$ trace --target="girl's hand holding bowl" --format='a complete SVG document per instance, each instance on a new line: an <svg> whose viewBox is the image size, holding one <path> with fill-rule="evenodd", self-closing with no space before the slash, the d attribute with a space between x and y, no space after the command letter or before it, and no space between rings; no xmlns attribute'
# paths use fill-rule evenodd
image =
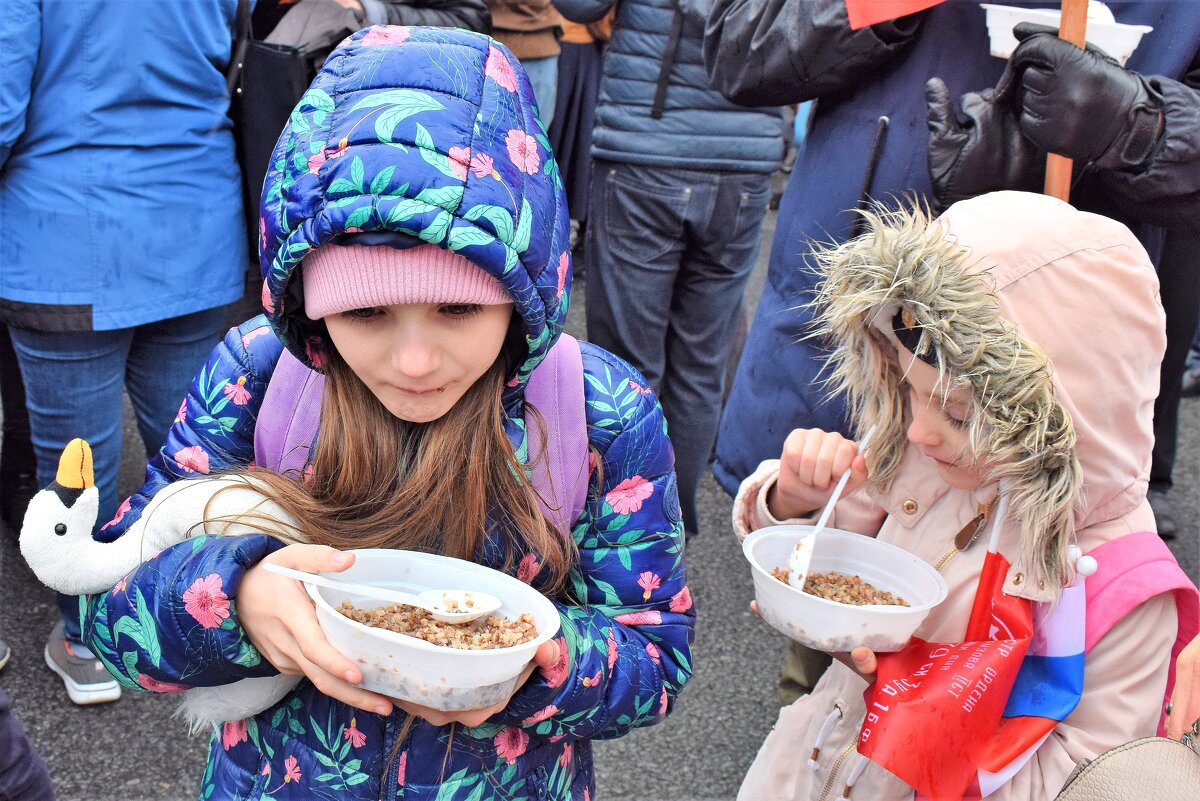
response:
<svg viewBox="0 0 1200 801"><path fill-rule="evenodd" d="M850 469L850 478L844 490L845 495L863 484L869 478L865 457L858 453L857 443L835 432L828 432L818 429L796 429L786 438L781 456L779 475L767 498L768 509L776 519L783 520L806 516L822 508L831 496L842 473Z"/></svg>
<svg viewBox="0 0 1200 801"><path fill-rule="evenodd" d="M251 642L266 659L283 674L305 676L324 694L365 711L387 715L392 711L393 703L390 698L353 686L362 681L362 671L352 662L332 647L321 630L312 604L299 582L267 571L259 564L247 571L236 596L236 601L240 622ZM354 563L355 556L327 546L292 543L262 560L313 573L344 571Z"/></svg>

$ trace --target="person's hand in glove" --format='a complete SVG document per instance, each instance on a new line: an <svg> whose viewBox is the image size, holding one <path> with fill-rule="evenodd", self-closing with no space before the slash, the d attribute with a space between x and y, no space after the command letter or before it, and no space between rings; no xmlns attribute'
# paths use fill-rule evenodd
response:
<svg viewBox="0 0 1200 801"><path fill-rule="evenodd" d="M1001 104L1013 103L1019 109L1020 127L1025 136L1041 149L1112 170L1135 170L1148 162L1163 131L1163 98L1146 78L1119 65L1099 50L1080 48L1058 38L1053 30L1022 22L1013 29L1020 43L1011 57L995 94Z"/></svg>
<svg viewBox="0 0 1200 801"><path fill-rule="evenodd" d="M959 98L965 122L960 122L952 103L948 88L941 78L933 77L927 83L925 89L930 134L928 163L935 204L939 211L960 200L1003 189L1040 191L1044 178L1045 155L1021 133L1016 107L1008 103L999 102L993 89L968 93Z"/></svg>

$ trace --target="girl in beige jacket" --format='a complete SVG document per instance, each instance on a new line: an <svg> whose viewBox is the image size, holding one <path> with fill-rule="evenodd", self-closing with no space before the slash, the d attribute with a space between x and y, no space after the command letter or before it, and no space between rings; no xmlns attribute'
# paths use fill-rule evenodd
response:
<svg viewBox="0 0 1200 801"><path fill-rule="evenodd" d="M820 332L835 347L830 383L849 397L857 431L879 426L866 456L839 435L815 430L791 432L779 460L766 461L740 487L733 513L737 535L782 522L809 522L830 496L839 474L849 467L853 475L829 525L877 537L918 555L943 573L949 597L932 611L914 636L930 642L962 642L989 538L970 535L1000 524L999 549L1011 564L1003 591L1039 602L1053 602L1073 575L1067 545L1087 551L1130 532L1153 530L1154 520L1145 498L1152 443L1151 416L1166 335L1155 270L1137 239L1123 225L1044 196L1004 191L961 202L932 222L919 209L869 214L866 234L813 256L825 275L816 302ZM989 799L1053 799L1079 760L1158 729L1171 655L1180 627L1175 598L1164 592L1136 606L1086 654L1083 698L1016 775ZM811 693L783 709L744 780L738 799L912 799L913 789L855 752L865 712L863 694L876 669L875 655L860 647L834 663ZM1010 502L1005 520L988 521L1002 481ZM815 750L815 768L805 763Z"/></svg>

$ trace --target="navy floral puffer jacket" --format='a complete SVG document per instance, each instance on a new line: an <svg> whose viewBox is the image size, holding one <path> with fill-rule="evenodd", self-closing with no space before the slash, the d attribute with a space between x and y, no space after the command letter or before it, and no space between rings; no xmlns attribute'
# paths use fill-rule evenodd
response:
<svg viewBox="0 0 1200 801"><path fill-rule="evenodd" d="M284 346L319 368L322 348L318 327L304 317L299 271L304 254L340 236L411 237L457 251L498 277L508 289L524 322L529 350L503 397L515 449L525 455L524 381L562 331L570 288L568 220L558 171L534 110L528 81L512 54L485 36L444 29L377 27L358 32L333 52L281 135L264 189L261 227L266 316L232 330L199 373L142 487L98 536L111 540L122 535L157 491L173 480L246 465L253 457L254 426L267 385ZM571 577L571 603L555 602L560 610L562 659L520 688L505 711L477 728L440 728L420 721L398 742L406 715L376 716L338 703L304 682L278 705L250 719L227 722L211 739L200 799L405 799L409 801L595 798L590 739L615 737L663 718L690 675L694 613L685 577L682 534L670 446L661 409L639 374L620 359L584 343L586 417L590 442L600 457L587 507L572 530L580 555ZM237 591L244 572L281 544L263 534L241 537L195 537L156 554L107 593L81 599L85 640L124 685L158 693L273 674L238 624ZM506 557L499 538L487 542L477 560L498 567Z"/></svg>

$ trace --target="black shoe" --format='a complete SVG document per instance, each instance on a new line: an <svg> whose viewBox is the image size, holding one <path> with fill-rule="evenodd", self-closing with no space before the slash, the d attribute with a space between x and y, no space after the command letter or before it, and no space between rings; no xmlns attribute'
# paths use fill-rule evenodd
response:
<svg viewBox="0 0 1200 801"><path fill-rule="evenodd" d="M1171 540L1175 538L1179 527L1172 514L1166 491L1152 489L1147 492L1147 499L1153 511L1159 536L1164 540Z"/></svg>

